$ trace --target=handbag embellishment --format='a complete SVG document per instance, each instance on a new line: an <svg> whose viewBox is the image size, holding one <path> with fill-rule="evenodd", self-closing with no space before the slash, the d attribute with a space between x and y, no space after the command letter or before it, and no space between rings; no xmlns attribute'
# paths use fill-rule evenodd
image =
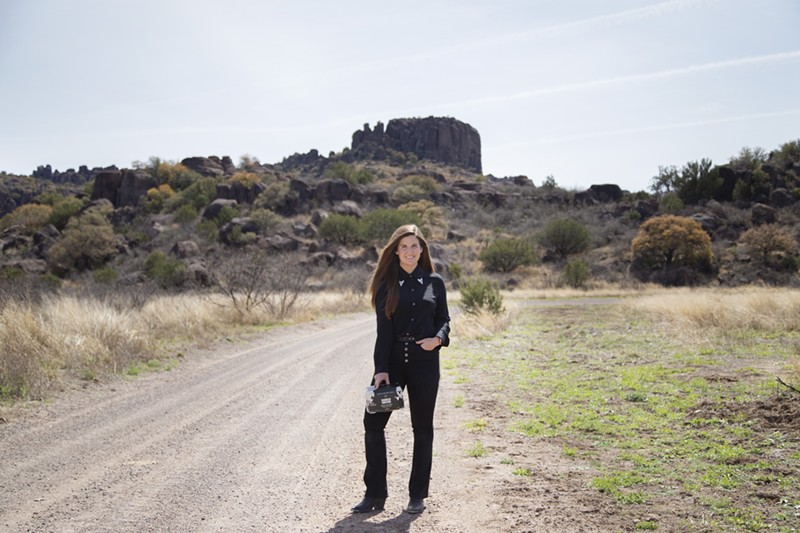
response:
<svg viewBox="0 0 800 533"><path fill-rule="evenodd" d="M370 414L381 412L393 411L404 407L403 391L400 386L392 385L385 385L376 389L374 386L368 386L366 390L366 411Z"/></svg>

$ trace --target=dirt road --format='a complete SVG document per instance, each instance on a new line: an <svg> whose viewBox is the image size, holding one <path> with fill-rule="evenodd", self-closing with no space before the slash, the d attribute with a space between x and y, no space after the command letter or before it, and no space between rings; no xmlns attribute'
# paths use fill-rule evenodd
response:
<svg viewBox="0 0 800 533"><path fill-rule="evenodd" d="M569 474L558 450L533 449L534 457L520 458L536 472L536 480L515 480L495 462L467 457L465 450L472 438L463 423L480 411L453 408L453 395L465 393L444 374L437 411L432 492L423 515L404 514L412 437L407 409L396 414L388 426L390 496L384 513L351 516L349 509L363 495L362 391L372 372L373 315L361 314L275 330L253 339L193 354L175 371L150 373L136 378L75 391L50 403L16 413L0 429L0 530L10 532L327 532L350 531L391 532L593 531L594 508L583 504L555 481ZM505 436L498 435L493 447L503 447Z"/></svg>

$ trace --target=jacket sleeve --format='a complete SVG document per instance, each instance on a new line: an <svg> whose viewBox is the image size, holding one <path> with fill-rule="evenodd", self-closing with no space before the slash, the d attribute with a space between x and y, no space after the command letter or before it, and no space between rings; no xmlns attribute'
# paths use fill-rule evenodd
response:
<svg viewBox="0 0 800 533"><path fill-rule="evenodd" d="M441 338L441 346L449 346L450 318L447 302L446 289L443 278L435 274L434 280L436 291L436 303L434 315L434 320L437 337Z"/></svg>
<svg viewBox="0 0 800 533"><path fill-rule="evenodd" d="M389 373L391 351L394 338L394 327L391 319L387 318L384 311L386 296L386 290L382 286L379 290L376 300L376 304L377 336L374 351L374 375L383 372Z"/></svg>

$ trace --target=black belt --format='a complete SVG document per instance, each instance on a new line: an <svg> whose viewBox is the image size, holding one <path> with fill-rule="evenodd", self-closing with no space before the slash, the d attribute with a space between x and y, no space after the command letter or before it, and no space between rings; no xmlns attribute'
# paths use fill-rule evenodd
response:
<svg viewBox="0 0 800 533"><path fill-rule="evenodd" d="M413 336L409 335L402 335L395 340L398 342L415 342L415 338Z"/></svg>

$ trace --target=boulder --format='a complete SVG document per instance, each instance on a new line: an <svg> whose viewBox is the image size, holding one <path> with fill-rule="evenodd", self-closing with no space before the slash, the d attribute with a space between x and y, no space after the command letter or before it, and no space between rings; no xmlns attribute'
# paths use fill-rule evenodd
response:
<svg viewBox="0 0 800 533"><path fill-rule="evenodd" d="M751 210L751 220L753 225L756 226L764 224L773 224L776 220L776 209L770 206L759 203L753 206Z"/></svg>
<svg viewBox="0 0 800 533"><path fill-rule="evenodd" d="M297 239L280 234L277 234L267 240L268 245L272 248L280 252L287 252L299 250L300 243Z"/></svg>
<svg viewBox="0 0 800 533"><path fill-rule="evenodd" d="M797 202L797 199L791 192L784 188L775 189L771 192L769 201L771 205L778 208L785 207L793 205Z"/></svg>
<svg viewBox="0 0 800 533"><path fill-rule="evenodd" d="M254 234L256 235L260 233L260 227L254 220L248 217L238 217L233 219L221 227L219 231L219 240L225 244L232 245L241 244L232 240L231 237L235 229L238 228L241 235L248 234Z"/></svg>
<svg viewBox="0 0 800 533"><path fill-rule="evenodd" d="M143 171L137 170L123 170L120 183L119 189L115 200L111 200L115 207L128 206L137 206L141 198L145 196L148 190L157 186L158 184L155 178Z"/></svg>
<svg viewBox="0 0 800 533"><path fill-rule="evenodd" d="M349 216L353 216L359 218L362 216L362 211L358 205L353 201L345 200L333 206L332 211L337 214L342 215Z"/></svg>
<svg viewBox="0 0 800 533"><path fill-rule="evenodd" d="M334 203L349 199L352 190L352 186L347 181L339 179L326 179L320 181L316 187L314 197L320 201Z"/></svg>
<svg viewBox="0 0 800 533"><path fill-rule="evenodd" d="M182 160L180 163L189 169L207 177L221 177L225 175L225 168L219 158L213 157L190 157Z"/></svg>
<svg viewBox="0 0 800 533"><path fill-rule="evenodd" d="M192 263L187 268L187 277L189 281L202 287L209 287L213 285L214 281L214 277L208 269L203 265L199 263Z"/></svg>
<svg viewBox="0 0 800 533"><path fill-rule="evenodd" d="M175 244L171 250L172 254L181 259L183 259L200 255L200 249L198 244L194 241L189 240L187 241L182 241Z"/></svg>
<svg viewBox="0 0 800 533"><path fill-rule="evenodd" d="M94 181L91 197L92 200L101 199L106 199L115 204L118 192L120 188L123 174L119 171L105 171L97 174Z"/></svg>
<svg viewBox="0 0 800 533"><path fill-rule="evenodd" d="M576 193L575 200L578 203L582 203L595 204L617 202L622 199L623 193L620 187L614 184L601 184L597 185L591 185L589 189L583 192Z"/></svg>
<svg viewBox="0 0 800 533"><path fill-rule="evenodd" d="M224 207L230 207L235 208L239 205L236 200L226 199L216 199L203 210L202 217L205 220L213 220L218 216Z"/></svg>
<svg viewBox="0 0 800 533"><path fill-rule="evenodd" d="M317 229L314 224L310 223L306 224L304 223L298 222L293 225L292 229L294 234L300 237L312 239L317 237Z"/></svg>

